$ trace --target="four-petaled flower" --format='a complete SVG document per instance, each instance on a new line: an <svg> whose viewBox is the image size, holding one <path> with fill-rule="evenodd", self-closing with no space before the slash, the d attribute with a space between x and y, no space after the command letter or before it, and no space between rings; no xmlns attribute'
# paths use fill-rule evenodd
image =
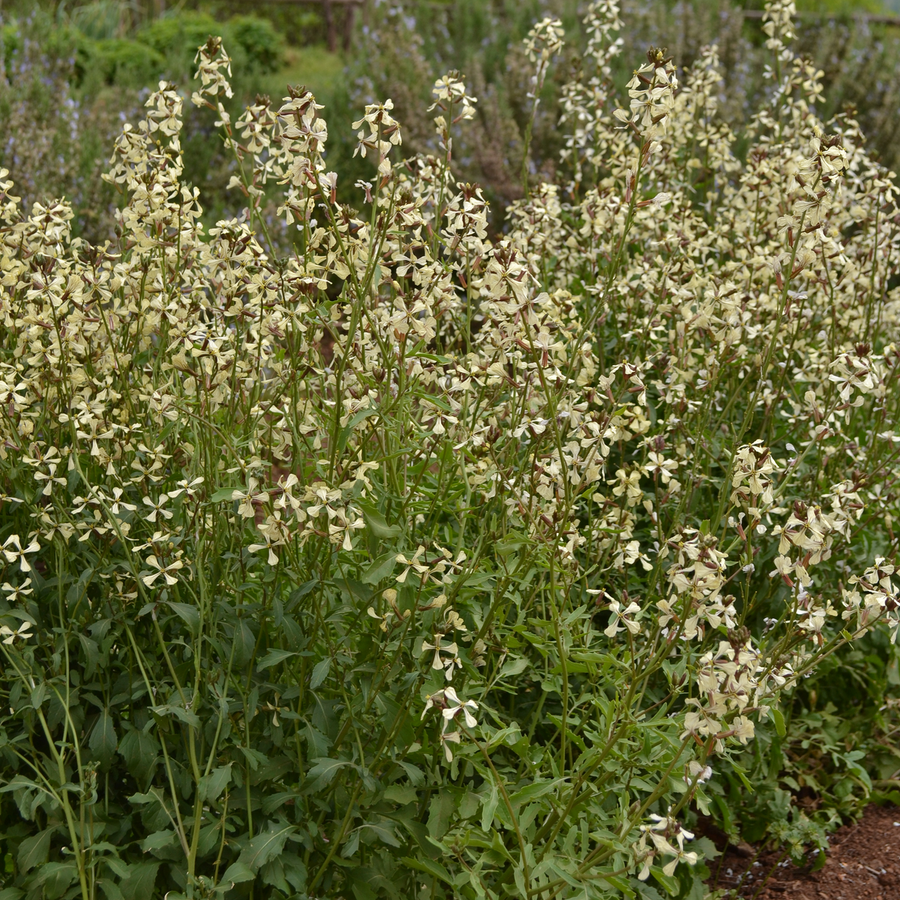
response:
<svg viewBox="0 0 900 900"><path fill-rule="evenodd" d="M2 636L2 643L6 645L10 645L14 643L16 639L26 640L34 635L31 632L32 624L26 621L21 624L18 629L13 630L7 625L0 626L0 636Z"/></svg>
<svg viewBox="0 0 900 900"><path fill-rule="evenodd" d="M146 561L148 565L159 571L141 573L141 579L145 585L150 586L162 575L165 579L166 583L170 586L176 584L178 579L171 573L184 567L184 562L180 559L176 559L167 565L162 564L155 555L151 554Z"/></svg>
<svg viewBox="0 0 900 900"><path fill-rule="evenodd" d="M36 540L32 540L24 550L21 546L20 540L18 534L14 534L9 536L2 546L2 550L8 562L14 562L18 559L21 571L26 572L30 570L30 565L26 559L25 554L35 553L40 550L40 545Z"/></svg>
<svg viewBox="0 0 900 900"><path fill-rule="evenodd" d="M458 657L459 648L456 642L442 644L444 635L437 633L434 637L434 645L424 640L422 646L422 652L435 651L432 663L432 669L437 670L443 669L447 681L452 680L455 666L461 668L462 664ZM446 659L441 657L442 653L447 655Z"/></svg>

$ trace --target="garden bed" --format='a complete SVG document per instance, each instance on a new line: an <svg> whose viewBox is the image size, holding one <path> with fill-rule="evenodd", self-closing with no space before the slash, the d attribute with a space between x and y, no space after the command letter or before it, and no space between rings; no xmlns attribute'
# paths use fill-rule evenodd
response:
<svg viewBox="0 0 900 900"><path fill-rule="evenodd" d="M720 888L737 888L741 897L757 900L896 900L900 895L900 808L869 806L860 821L846 825L832 835L826 864L818 871L812 871L812 865L799 867L782 858L782 852L778 849L755 856L748 846L729 847L711 887Z"/></svg>

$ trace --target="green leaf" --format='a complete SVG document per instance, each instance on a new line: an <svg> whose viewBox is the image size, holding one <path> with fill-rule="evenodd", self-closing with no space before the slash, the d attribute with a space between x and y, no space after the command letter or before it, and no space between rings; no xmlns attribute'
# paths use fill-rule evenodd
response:
<svg viewBox="0 0 900 900"><path fill-rule="evenodd" d="M159 746L155 737L141 730L133 729L125 733L118 745L118 752L123 759L129 772L142 780L152 775L153 768L159 756Z"/></svg>
<svg viewBox="0 0 900 900"><path fill-rule="evenodd" d="M281 791L267 794L262 802L262 808L264 813L268 815L280 808L289 800L296 801L299 795L293 791Z"/></svg>
<svg viewBox="0 0 900 900"><path fill-rule="evenodd" d="M362 583L373 585L378 583L392 573L396 565L396 551L390 551L376 558L366 569L361 577Z"/></svg>
<svg viewBox="0 0 900 900"><path fill-rule="evenodd" d="M735 765L731 766L738 776L744 786L751 794L755 793L755 790L752 784L747 778L742 769Z"/></svg>
<svg viewBox="0 0 900 900"><path fill-rule="evenodd" d="M30 694L30 698L31 704L34 709L39 709L46 699L48 693L47 684L42 681L37 684L32 690Z"/></svg>
<svg viewBox="0 0 900 900"><path fill-rule="evenodd" d="M319 730L312 725L308 724L301 731L307 745L310 757L314 759L318 759L326 756L332 744L331 740Z"/></svg>
<svg viewBox="0 0 900 900"><path fill-rule="evenodd" d="M171 716L192 727L199 728L200 724L199 717L194 713L180 706L172 704L164 704L166 705L151 706L150 709L153 713L162 717Z"/></svg>
<svg viewBox="0 0 900 900"><path fill-rule="evenodd" d="M490 832L492 825L493 819L499 800L499 793L496 784L492 783L490 792L483 804L481 823L481 827L484 832Z"/></svg>
<svg viewBox="0 0 900 900"><path fill-rule="evenodd" d="M269 760L266 755L259 751L249 747L239 746L239 749L246 759L252 771L257 772L260 766L264 766L268 764Z"/></svg>
<svg viewBox="0 0 900 900"><path fill-rule="evenodd" d="M339 436L338 447L338 452L343 452L351 434L356 425L357 425L365 419L375 415L379 415L380 411L374 407L370 407L359 411L353 415L341 432Z"/></svg>
<svg viewBox="0 0 900 900"><path fill-rule="evenodd" d="M99 660L99 649L97 643L92 639L86 635L79 633L78 637L86 661L84 675L86 681L91 679L96 671Z"/></svg>
<svg viewBox="0 0 900 900"><path fill-rule="evenodd" d="M402 534L402 529L397 525L388 525L385 519L378 511L371 507L360 504L360 506L366 525L369 530L376 538L383 539L388 539L397 537Z"/></svg>
<svg viewBox="0 0 900 900"><path fill-rule="evenodd" d="M119 886L108 878L101 878L98 882L107 900L126 900Z"/></svg>
<svg viewBox="0 0 900 900"><path fill-rule="evenodd" d="M292 651L281 649L271 649L257 664L257 668L259 672L272 667L282 662L287 659L298 655L296 651Z"/></svg>
<svg viewBox="0 0 900 900"><path fill-rule="evenodd" d="M606 874L601 876L606 881L619 891L630 900L636 896L634 891L630 888L627 880L621 876L613 874Z"/></svg>
<svg viewBox="0 0 900 900"><path fill-rule="evenodd" d="M427 826L429 836L435 839L442 839L449 829L451 817L455 807L456 798L446 790L437 794L432 798L429 808L429 815Z"/></svg>
<svg viewBox="0 0 900 900"><path fill-rule="evenodd" d="M510 796L510 801L515 808L524 803L557 791L561 785L561 781L557 779L552 781L538 782L528 785Z"/></svg>
<svg viewBox="0 0 900 900"><path fill-rule="evenodd" d="M15 887L11 887L1 890L0 891L0 900L20 900L24 895L24 891Z"/></svg>
<svg viewBox="0 0 900 900"><path fill-rule="evenodd" d="M235 626L233 638L234 644L234 663L238 666L245 666L250 660L255 650L256 643L256 639L251 629L245 620L241 619Z"/></svg>
<svg viewBox="0 0 900 900"><path fill-rule="evenodd" d="M312 781L307 791L312 792L320 790L330 784L340 769L349 765L349 761L323 758L318 760L310 769L306 777Z"/></svg>
<svg viewBox="0 0 900 900"><path fill-rule="evenodd" d="M247 487L238 485L238 486L222 488L215 491L210 498L210 501L215 503L232 500L233 495L235 491L245 492Z"/></svg>
<svg viewBox="0 0 900 900"><path fill-rule="evenodd" d="M381 842L393 847L400 847L401 844L396 835L393 823L386 819L380 818L379 820L366 823L361 826L360 830L365 829L372 831L376 834Z"/></svg>
<svg viewBox="0 0 900 900"><path fill-rule="evenodd" d="M770 710L776 729L777 733L780 737L784 737L786 734L786 727L783 715L779 709L771 707Z"/></svg>
<svg viewBox="0 0 900 900"><path fill-rule="evenodd" d="M313 669L310 680L310 688L313 690L317 689L326 679L329 673L331 665L331 659L327 657L318 662Z"/></svg>
<svg viewBox="0 0 900 900"><path fill-rule="evenodd" d="M77 869L74 862L58 863L53 862L44 864L37 872L36 882L43 886L43 900L57 900L65 893L67 889L77 878Z"/></svg>
<svg viewBox="0 0 900 900"><path fill-rule="evenodd" d="M25 873L39 864L46 863L49 854L50 842L57 827L51 827L23 840L19 846L17 856L17 862L20 869Z"/></svg>
<svg viewBox="0 0 900 900"><path fill-rule="evenodd" d="M91 750L103 768L107 768L111 763L116 752L118 743L113 720L108 710L103 709L91 733L89 744Z"/></svg>
<svg viewBox="0 0 900 900"><path fill-rule="evenodd" d="M208 776L201 778L201 793L206 801L216 801L230 781L231 777L232 763L228 763L227 765L218 767L211 772Z"/></svg>
<svg viewBox="0 0 900 900"><path fill-rule="evenodd" d="M254 874L262 866L281 853L288 837L297 830L295 826L289 825L281 825L273 829L270 824L270 830L259 834L250 840L241 852L238 862L243 862Z"/></svg>
<svg viewBox="0 0 900 900"><path fill-rule="evenodd" d="M158 851L174 845L176 841L176 836L174 831L170 830L164 830L151 833L141 842L141 848L145 853Z"/></svg>
<svg viewBox="0 0 900 900"><path fill-rule="evenodd" d="M453 887L454 883L447 869L441 864L426 858L418 859L407 857L403 857L400 861L410 868L430 875Z"/></svg>
<svg viewBox="0 0 900 900"><path fill-rule="evenodd" d="M501 668L499 678L505 678L519 675L529 667L529 663L528 659L524 657L507 660Z"/></svg>
<svg viewBox="0 0 900 900"><path fill-rule="evenodd" d="M673 876L665 874L662 869L652 865L651 870L651 874L663 887L669 895L674 897L678 895L680 891L680 884L678 879Z"/></svg>
<svg viewBox="0 0 900 900"><path fill-rule="evenodd" d="M231 865L225 872L222 878L222 883L227 884L236 884L255 880L255 873L250 870L248 866L239 860Z"/></svg>
<svg viewBox="0 0 900 900"><path fill-rule="evenodd" d="M194 605L170 601L166 604L187 624L194 638L199 634L201 623L199 610Z"/></svg>
<svg viewBox="0 0 900 900"><path fill-rule="evenodd" d="M417 793L414 787L406 785L391 785L384 791L384 799L395 802L401 805L406 805L417 801Z"/></svg>

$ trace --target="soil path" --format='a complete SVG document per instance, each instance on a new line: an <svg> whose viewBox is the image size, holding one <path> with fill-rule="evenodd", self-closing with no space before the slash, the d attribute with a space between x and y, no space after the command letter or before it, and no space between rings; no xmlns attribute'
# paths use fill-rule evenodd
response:
<svg viewBox="0 0 900 900"><path fill-rule="evenodd" d="M754 863L749 847L729 848L719 870L718 882L710 887L738 888L738 895L745 900L900 900L900 807L883 807L869 806L860 822L842 827L831 836L827 863L820 871L812 872L785 862L779 864L780 852L762 854Z"/></svg>

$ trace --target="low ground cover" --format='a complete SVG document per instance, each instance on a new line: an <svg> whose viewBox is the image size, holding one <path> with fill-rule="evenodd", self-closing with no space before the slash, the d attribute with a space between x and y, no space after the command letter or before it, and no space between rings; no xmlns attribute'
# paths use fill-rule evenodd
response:
<svg viewBox="0 0 900 900"><path fill-rule="evenodd" d="M493 239L482 189L455 178L455 148L480 103L457 71L436 80L429 114L436 150L403 158L403 130L389 99L368 105L354 125L357 153L369 167L360 210L342 204L326 152L330 130L312 93L295 87L279 104L261 96L237 116L228 111L230 60L218 37L201 46L191 103L216 121L234 165L230 185L245 211L205 228L201 194L185 180L181 138L187 97L164 81L119 135L106 180L122 193L116 233L100 244L72 235L72 207L63 199L23 209L6 172L0 185L0 472L1 817L7 864L3 898L117 897L702 897L717 847L694 826L710 818L734 841L755 827L799 857L826 846L824 826L897 779L890 745L900 612L895 575L900 393L897 188L848 113L821 122L819 70L793 52L790 2L767 7L768 91L740 140L719 116L718 50L709 46L681 79L665 51L651 47L620 96L610 65L621 20L615 0L597 0L586 9L587 50L566 88L558 180L521 168L522 195ZM526 36L529 123L566 38L560 21L542 18ZM867 723L862 750L834 712L853 701ZM806 798L831 798L820 815Z"/></svg>

